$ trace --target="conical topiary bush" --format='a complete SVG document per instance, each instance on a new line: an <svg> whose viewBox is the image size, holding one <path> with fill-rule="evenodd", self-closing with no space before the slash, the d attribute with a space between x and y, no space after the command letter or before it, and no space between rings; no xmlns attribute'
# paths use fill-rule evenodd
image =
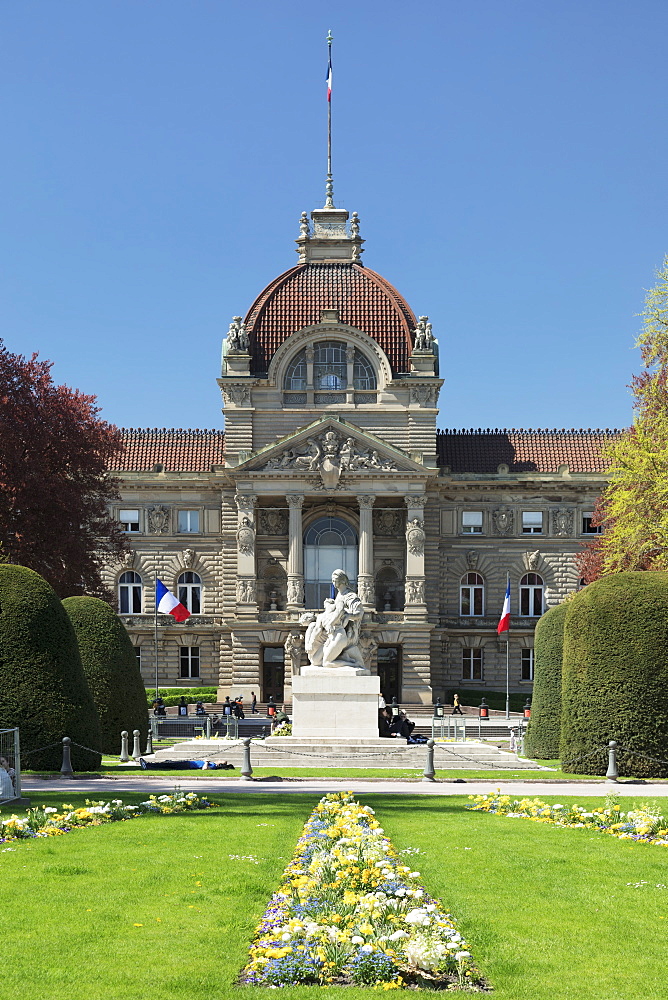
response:
<svg viewBox="0 0 668 1000"><path fill-rule="evenodd" d="M100 719L101 747L105 753L118 754L120 749L120 732L126 729L131 737L135 729L140 730L142 746L145 745L148 727L148 714L146 694L133 644L119 617L107 603L96 598L84 596L72 596L62 602L76 634L84 672Z"/></svg>
<svg viewBox="0 0 668 1000"><path fill-rule="evenodd" d="M531 706L531 716L524 744L525 753L529 756L541 759L553 759L559 757L561 718L561 693L564 625L568 604L564 603L548 610L536 624L534 640L534 682Z"/></svg>
<svg viewBox="0 0 668 1000"><path fill-rule="evenodd" d="M0 727L19 727L24 769L59 770L62 760L62 738L67 735L72 741L72 762L75 770L90 770L100 766L98 716L83 671L74 630L62 604L49 584L33 570L12 564L0 564ZM50 749L31 752L55 743Z"/></svg>

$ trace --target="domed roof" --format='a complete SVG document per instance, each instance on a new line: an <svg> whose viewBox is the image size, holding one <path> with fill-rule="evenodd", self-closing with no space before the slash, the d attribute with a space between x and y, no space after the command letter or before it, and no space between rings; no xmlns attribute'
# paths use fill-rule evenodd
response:
<svg viewBox="0 0 668 1000"><path fill-rule="evenodd" d="M271 359L278 348L292 334L308 326L320 323L322 309L338 310L340 322L365 332L376 341L388 357L393 374L407 373L417 321L411 309L399 293L381 276L358 263L345 262L302 263L280 275L259 295L246 316L245 325L250 341L252 374L266 373Z"/></svg>

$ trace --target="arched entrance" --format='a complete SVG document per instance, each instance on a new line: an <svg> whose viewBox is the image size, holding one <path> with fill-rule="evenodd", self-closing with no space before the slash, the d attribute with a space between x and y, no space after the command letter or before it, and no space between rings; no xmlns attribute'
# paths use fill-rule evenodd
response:
<svg viewBox="0 0 668 1000"><path fill-rule="evenodd" d="M351 586L355 589L358 569L358 540L356 531L347 521L337 516L318 517L306 530L304 536L304 558L305 604L308 609L322 609L324 600L331 595L331 576L333 571L338 568L344 569L349 578Z"/></svg>

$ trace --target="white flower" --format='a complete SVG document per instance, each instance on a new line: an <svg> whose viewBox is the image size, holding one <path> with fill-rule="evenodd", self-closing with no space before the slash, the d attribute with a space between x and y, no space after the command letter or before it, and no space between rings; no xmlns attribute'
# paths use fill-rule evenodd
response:
<svg viewBox="0 0 668 1000"><path fill-rule="evenodd" d="M53 807L45 807L44 812L45 814L56 813L57 813L57 809Z"/></svg>
<svg viewBox="0 0 668 1000"><path fill-rule="evenodd" d="M290 932L286 932L281 935L281 940L285 942L290 941L292 936Z"/></svg>
<svg viewBox="0 0 668 1000"><path fill-rule="evenodd" d="M396 890L395 891L395 895L401 897L405 896L407 892L407 890L403 887L400 888Z"/></svg>
<svg viewBox="0 0 668 1000"><path fill-rule="evenodd" d="M428 904L426 907L426 911L430 913L435 911L436 909L436 905L432 903L433 904Z"/></svg>
<svg viewBox="0 0 668 1000"><path fill-rule="evenodd" d="M391 935L388 940L395 941L403 939L408 938L408 933L402 930L397 930Z"/></svg>
<svg viewBox="0 0 668 1000"><path fill-rule="evenodd" d="M412 879L418 878L420 877L420 873L416 871L409 873L408 877Z"/></svg>
<svg viewBox="0 0 668 1000"><path fill-rule="evenodd" d="M360 950L363 952L370 953L374 951L374 946L370 944L364 944Z"/></svg>
<svg viewBox="0 0 668 1000"><path fill-rule="evenodd" d="M471 953L467 951L460 951L455 954L455 958L457 961L461 961L467 958L471 958Z"/></svg>
<svg viewBox="0 0 668 1000"><path fill-rule="evenodd" d="M415 908L408 912L404 918L407 923L414 925L421 925L425 923L425 919L428 924L429 919L424 908L418 907L420 908Z"/></svg>
<svg viewBox="0 0 668 1000"><path fill-rule="evenodd" d="M351 939L351 943L354 944L364 944L364 938L358 935L354 935Z"/></svg>

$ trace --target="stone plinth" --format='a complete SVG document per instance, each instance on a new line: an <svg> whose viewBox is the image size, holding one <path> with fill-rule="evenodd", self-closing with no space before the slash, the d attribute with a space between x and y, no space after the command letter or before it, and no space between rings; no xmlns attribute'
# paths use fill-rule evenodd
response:
<svg viewBox="0 0 668 1000"><path fill-rule="evenodd" d="M378 709L380 689L380 678L348 668L331 668L305 667L300 674L292 679L292 722L294 739L333 739L337 740L356 739L378 739Z"/></svg>

